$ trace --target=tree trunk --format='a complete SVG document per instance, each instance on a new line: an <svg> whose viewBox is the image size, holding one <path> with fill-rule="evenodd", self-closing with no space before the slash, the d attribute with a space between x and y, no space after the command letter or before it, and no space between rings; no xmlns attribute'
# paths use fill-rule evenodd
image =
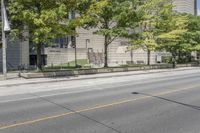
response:
<svg viewBox="0 0 200 133"><path fill-rule="evenodd" d="M150 65L150 61L151 51L149 49L147 52L147 65Z"/></svg>
<svg viewBox="0 0 200 133"><path fill-rule="evenodd" d="M172 52L172 64L173 68L176 68L176 52Z"/></svg>
<svg viewBox="0 0 200 133"><path fill-rule="evenodd" d="M132 48L130 52L131 60L131 65L135 64L134 63L133 58L133 52Z"/></svg>
<svg viewBox="0 0 200 133"><path fill-rule="evenodd" d="M104 67L108 67L108 36L105 36L104 49Z"/></svg>
<svg viewBox="0 0 200 133"><path fill-rule="evenodd" d="M77 61L77 50L76 45L74 49L75 51L75 68L79 67L78 66Z"/></svg>
<svg viewBox="0 0 200 133"><path fill-rule="evenodd" d="M41 43L38 43L37 46L37 71L41 71L42 69L42 59L41 54L42 56L41 49Z"/></svg>
<svg viewBox="0 0 200 133"><path fill-rule="evenodd" d="M180 54L182 54L180 50L178 52L178 58L177 62L180 63L182 63L182 55Z"/></svg>

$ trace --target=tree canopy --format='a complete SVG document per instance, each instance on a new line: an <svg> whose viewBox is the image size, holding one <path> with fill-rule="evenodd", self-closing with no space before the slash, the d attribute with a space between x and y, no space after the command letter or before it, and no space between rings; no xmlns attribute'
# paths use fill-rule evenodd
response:
<svg viewBox="0 0 200 133"><path fill-rule="evenodd" d="M104 0L98 1L100 0L95 0L91 2L90 0L86 0L80 7L87 7L79 11L80 15L85 19L86 19L86 23L84 23L83 27L87 29L92 29L90 28L96 29L95 34L101 35L105 37L104 46L104 50L105 62L104 67L108 67L108 61L107 63L108 57L108 47L114 40L127 34L127 30L128 26L134 26L135 24L136 23L132 23L132 25L130 25L129 20L131 19L137 21L138 17L137 11L136 8L139 2L139 0Z"/></svg>
<svg viewBox="0 0 200 133"><path fill-rule="evenodd" d="M61 35L72 34L73 30L73 23L68 19L67 18L68 14L71 10L73 7L75 1L71 0L66 1L64 0L50 0L52 1L46 0L10 0L8 4L8 9L12 25L12 26L16 32L18 36L23 34L23 33L26 29L29 33L29 34L28 38L34 43L37 50L38 59L37 62L38 68L41 69L41 48L43 44L49 42L50 39L57 37Z"/></svg>
<svg viewBox="0 0 200 133"><path fill-rule="evenodd" d="M174 10L173 0L100 0L25 0L8 0L7 7L10 18L13 33L20 38L23 37L23 32L25 31L29 33L29 38L34 44L37 50L38 60L37 59L38 68L41 69L41 49L44 43L48 43L50 39L65 35L75 35L75 27L81 26L86 29L91 29L95 30L94 34L104 36L104 50L105 62L104 66L108 68L108 48L111 43L118 38L125 38L130 40L130 49L142 48L148 52L148 65L150 61L150 52L156 50L161 50L173 53L177 53L179 51L200 51L200 17L175 12ZM68 15L70 11L75 11L77 15L75 19L69 19Z"/></svg>
<svg viewBox="0 0 200 133"><path fill-rule="evenodd" d="M151 51L154 51L157 47L157 40L156 34L157 36L157 32L156 25L159 18L160 20L160 16L158 15L163 9L168 10L170 8L164 5L162 0L145 0L140 3L141 4L137 7L138 9L138 13L142 14L141 15L138 27L136 32L133 32L131 36L130 35L131 42L130 40L131 48L132 49L136 49L141 48L146 51L147 51L147 63L149 66L150 62L150 55ZM134 26L132 30L136 30ZM129 21L133 21L135 20L131 20Z"/></svg>
<svg viewBox="0 0 200 133"><path fill-rule="evenodd" d="M190 15L188 17L189 20L187 26L187 32L183 35L184 41L183 43L189 47L185 50L194 51L200 51L200 16L196 16Z"/></svg>
<svg viewBox="0 0 200 133"><path fill-rule="evenodd" d="M159 48L162 49L163 49L169 52L177 52L177 50L187 50L188 46L184 45L184 40L186 39L182 36L185 35L187 33L188 29L187 30L188 19L187 15L183 15L178 13L167 12L166 14L161 14L163 19L159 21L157 26L159 30L158 33L159 33L158 38L158 42L160 43ZM167 14L167 18L166 16Z"/></svg>

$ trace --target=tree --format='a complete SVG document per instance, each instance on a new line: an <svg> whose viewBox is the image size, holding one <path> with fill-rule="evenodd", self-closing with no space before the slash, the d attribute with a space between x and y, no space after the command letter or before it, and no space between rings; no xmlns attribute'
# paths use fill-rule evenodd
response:
<svg viewBox="0 0 200 133"><path fill-rule="evenodd" d="M181 51L188 51L190 46L189 46L190 44L189 43L185 43L185 39L184 36L187 32L187 29L188 19L187 15L183 15L178 13L171 13L171 15L168 15L167 19L165 16L164 19L161 21L160 21L158 25L161 32L159 32L158 39L159 47L162 51L162 49L168 52L171 52L174 59L176 59L176 55Z"/></svg>
<svg viewBox="0 0 200 133"><path fill-rule="evenodd" d="M180 44L182 44L179 47L178 54L179 60L177 61L182 62L191 61L191 52L196 51L194 52L199 52L200 50L200 18L199 16L195 16L193 15L187 14L187 16L189 20L187 23L187 27L186 25L187 32L182 33L182 40Z"/></svg>
<svg viewBox="0 0 200 133"><path fill-rule="evenodd" d="M92 0L94 1L89 0L85 0L84 2L79 5L79 7L84 10L79 10L79 13L82 17L85 22L83 27L87 29L93 28L96 29L95 34L101 35L104 36L104 61L105 59L104 67L108 67L108 48L111 43L116 39L125 35L127 32L126 28L130 18L131 19L136 20L137 18L137 11L133 8L136 8L138 0L100 0L102 1L96 0Z"/></svg>
<svg viewBox="0 0 200 133"><path fill-rule="evenodd" d="M188 21L187 30L187 31L183 36L184 40L184 44L188 46L189 51L200 51L200 17L198 16L189 15L189 17L188 15L190 21Z"/></svg>
<svg viewBox="0 0 200 133"><path fill-rule="evenodd" d="M42 70L41 52L42 46L46 43L48 43L50 39L65 34L69 34L73 31L71 29L72 24L67 19L67 15L73 6L75 1L71 0L66 1L64 0L13 0L9 0L8 7L8 9L11 20L12 25L16 32L18 36L22 35L24 30L28 30L29 34L28 38L33 42L37 50L37 68L38 70Z"/></svg>
<svg viewBox="0 0 200 133"><path fill-rule="evenodd" d="M146 51L147 51L147 64L150 65L150 61L151 51L155 50L157 46L156 39L156 20L157 20L159 16L156 14L159 14L160 10L164 7L162 3L162 0L145 0L143 1L142 1L138 7L137 7L141 15L139 16L141 16L137 30L136 34L135 31L131 37L130 45L131 43L133 49L134 48L141 48ZM135 20L131 20L129 21L133 21ZM134 26L133 28L135 28Z"/></svg>
<svg viewBox="0 0 200 133"><path fill-rule="evenodd" d="M188 16L187 14L183 14L173 11L174 5L172 4L172 0L168 0L168 4L167 2L164 6L167 8L164 8L159 12L158 17L156 24L157 43L159 44L158 47L159 50L163 50L172 53L173 59L176 60L176 56L178 52L183 51L187 51L189 46L187 45L189 44L184 43L184 39L183 35L188 32L187 31L188 20Z"/></svg>

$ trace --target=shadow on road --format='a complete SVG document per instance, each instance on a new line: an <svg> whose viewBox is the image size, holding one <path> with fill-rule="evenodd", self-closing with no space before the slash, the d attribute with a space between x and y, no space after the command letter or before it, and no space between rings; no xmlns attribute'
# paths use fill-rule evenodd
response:
<svg viewBox="0 0 200 133"><path fill-rule="evenodd" d="M132 92L132 94L136 95L140 95L138 94L142 95L149 96L153 98L157 98L162 100L174 103L188 107L189 107L196 110L200 110L200 106L197 106L184 103L169 99L154 95L144 93L138 92Z"/></svg>

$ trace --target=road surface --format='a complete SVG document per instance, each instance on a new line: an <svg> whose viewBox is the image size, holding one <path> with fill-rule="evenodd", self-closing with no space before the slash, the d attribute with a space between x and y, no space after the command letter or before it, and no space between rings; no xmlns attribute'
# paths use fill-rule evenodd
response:
<svg viewBox="0 0 200 133"><path fill-rule="evenodd" d="M2 93L0 97L0 133L200 133L200 69L193 69L189 70L165 72L148 74L113 77L94 79L90 79L75 81L64 81L51 83L47 83L4 86L0 86L0 90L10 91L10 94Z"/></svg>

